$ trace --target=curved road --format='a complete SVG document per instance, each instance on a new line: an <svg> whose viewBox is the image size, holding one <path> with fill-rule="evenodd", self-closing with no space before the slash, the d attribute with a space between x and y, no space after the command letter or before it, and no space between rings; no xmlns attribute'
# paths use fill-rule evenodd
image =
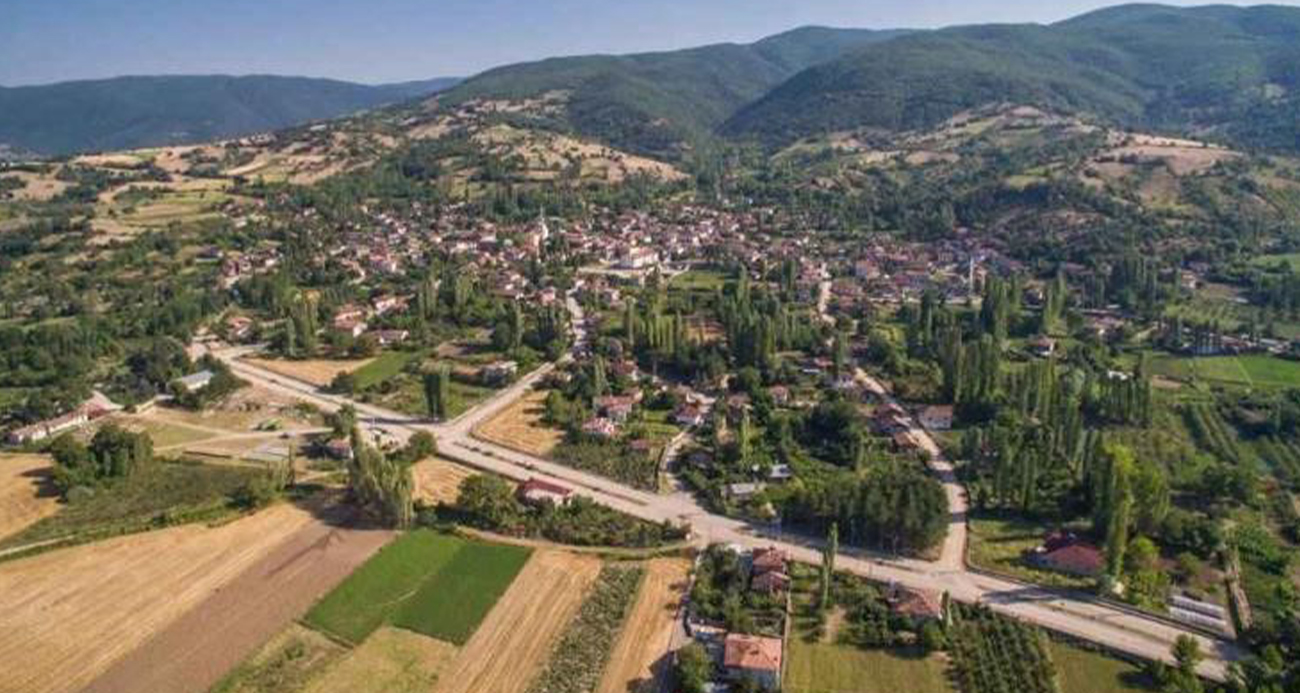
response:
<svg viewBox="0 0 1300 693"><path fill-rule="evenodd" d="M908 434L928 456L930 468L944 482L953 519L937 561L893 557L856 550L844 551L836 566L877 581L891 581L914 588L948 592L953 598L966 603L982 603L999 612L1129 654L1172 662L1170 651L1176 637L1186 634L1198 639L1206 656L1198 673L1221 682L1226 678L1228 664L1241 658L1246 653L1233 643L1100 601L967 571L964 559L966 536L966 496L951 466L929 434L914 423ZM313 385L249 365L238 358L251 350L242 348L215 352L240 377L277 392L295 396L331 412L344 404L354 404L368 430L400 443L419 430L434 433L443 456L516 480L539 478L570 487L604 505L653 522L688 523L699 542L735 543L746 547L777 546L798 560L814 563L821 561L819 542L709 513L686 494L657 495L474 438L471 430L509 405L554 369L553 363L535 370L455 420L436 425L375 406L320 392ZM886 401L893 401L881 385L859 369L856 375L862 383ZM579 343L584 342L579 308L575 325Z"/></svg>

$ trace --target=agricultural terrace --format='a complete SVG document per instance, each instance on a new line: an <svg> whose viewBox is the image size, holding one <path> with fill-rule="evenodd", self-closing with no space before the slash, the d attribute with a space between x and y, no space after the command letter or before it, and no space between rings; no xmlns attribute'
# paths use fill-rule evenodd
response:
<svg viewBox="0 0 1300 693"><path fill-rule="evenodd" d="M307 624L351 643L359 644L383 624L393 624L456 644L463 644L514 579L527 560L531 550L519 547L482 544L427 530L418 530L409 533L385 548L315 606L304 619Z"/></svg>
<svg viewBox="0 0 1300 693"><path fill-rule="evenodd" d="M1155 374L1175 379L1190 381L1206 381L1225 384L1265 388L1291 388L1300 387L1300 361L1294 361L1263 354L1252 354L1237 356L1193 357L1161 357L1152 360L1152 369Z"/></svg>

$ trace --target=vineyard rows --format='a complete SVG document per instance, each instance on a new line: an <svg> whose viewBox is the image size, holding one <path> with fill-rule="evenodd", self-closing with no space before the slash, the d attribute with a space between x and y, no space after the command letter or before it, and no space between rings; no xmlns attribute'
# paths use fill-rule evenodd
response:
<svg viewBox="0 0 1300 693"><path fill-rule="evenodd" d="M1191 404L1186 409L1187 419L1192 431L1202 446L1224 461L1239 465L1243 460L1243 455L1234 433L1212 404Z"/></svg>
<svg viewBox="0 0 1300 693"><path fill-rule="evenodd" d="M641 566L630 567L606 565L602 569L592 590L585 600L578 614L567 628L551 657L544 672L529 688L529 693L591 693L599 684L605 666L637 594L644 570Z"/></svg>

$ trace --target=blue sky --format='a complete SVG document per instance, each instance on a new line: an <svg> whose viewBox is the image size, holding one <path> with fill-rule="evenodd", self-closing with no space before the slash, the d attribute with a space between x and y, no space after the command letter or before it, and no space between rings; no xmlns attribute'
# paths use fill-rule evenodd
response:
<svg viewBox="0 0 1300 693"><path fill-rule="evenodd" d="M925 27L988 22L1053 21L1112 3L1091 0L529 0L0 0L0 85L8 86L127 74L266 73L330 77L365 82L395 81L470 74L496 65L551 56L598 52L614 53L676 48L725 41L749 41L804 24L870 28Z"/></svg>

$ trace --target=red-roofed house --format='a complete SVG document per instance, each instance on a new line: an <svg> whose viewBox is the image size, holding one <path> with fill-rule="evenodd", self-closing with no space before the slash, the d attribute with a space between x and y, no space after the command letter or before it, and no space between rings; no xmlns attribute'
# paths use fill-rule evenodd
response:
<svg viewBox="0 0 1300 693"><path fill-rule="evenodd" d="M727 676L733 680L750 679L767 689L774 690L779 689L782 661L782 643L781 639L731 633L726 636L724 643L724 668Z"/></svg>
<svg viewBox="0 0 1300 693"><path fill-rule="evenodd" d="M788 559L784 551L774 548L760 549L753 550L751 566L751 573L755 576L770 572L785 572Z"/></svg>
<svg viewBox="0 0 1300 693"><path fill-rule="evenodd" d="M573 491L568 488L539 479L530 479L519 486L518 495L521 501L533 505L538 505L548 502L558 506L566 505L572 498Z"/></svg>
<svg viewBox="0 0 1300 693"><path fill-rule="evenodd" d="M1050 550L1040 550L1033 553L1029 559L1031 563L1045 569L1068 574L1089 577L1099 575L1105 566L1104 553L1098 548L1082 542L1075 542Z"/></svg>
<svg viewBox="0 0 1300 693"><path fill-rule="evenodd" d="M890 591L887 597L892 612L897 615L918 622L943 619L943 599L940 593L928 590L913 589L895 585Z"/></svg>

